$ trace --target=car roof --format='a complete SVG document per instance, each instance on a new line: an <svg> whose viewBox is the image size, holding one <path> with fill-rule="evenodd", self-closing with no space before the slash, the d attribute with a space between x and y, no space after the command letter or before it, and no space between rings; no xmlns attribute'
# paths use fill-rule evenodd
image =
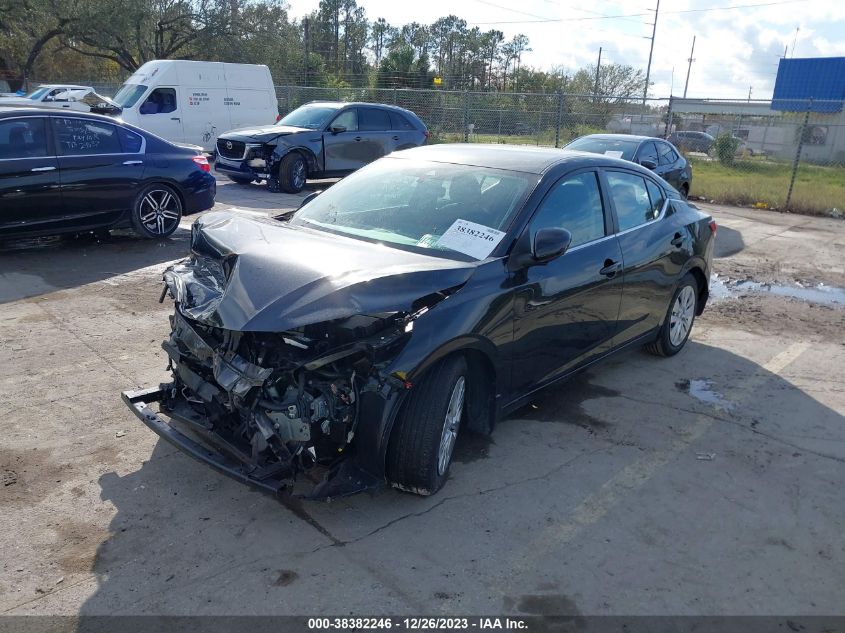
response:
<svg viewBox="0 0 845 633"><path fill-rule="evenodd" d="M660 140L655 137L642 135L622 134L591 134L580 137L574 140L580 140L586 138L604 140L627 140L639 142L650 140Z"/></svg>
<svg viewBox="0 0 845 633"><path fill-rule="evenodd" d="M392 153L390 157L477 166L536 174L543 174L553 167L562 164L568 164L573 167L622 166L628 169L637 166L627 161L598 154L562 149L515 145L455 143L457 144L444 144L426 145Z"/></svg>
<svg viewBox="0 0 845 633"><path fill-rule="evenodd" d="M44 107L26 106L7 106L0 103L0 118L9 118L13 116L43 116L84 118L94 120L106 121L122 125L126 125L123 119L94 113L62 109Z"/></svg>
<svg viewBox="0 0 845 633"><path fill-rule="evenodd" d="M34 89L49 88L56 88L79 89L87 89L92 87L87 86L72 84L40 84Z"/></svg>
<svg viewBox="0 0 845 633"><path fill-rule="evenodd" d="M413 114L416 118L416 114L409 110L395 105L389 104L366 102L352 102L330 101L312 101L302 105L309 105L333 107L339 109L343 107L350 106L377 107L404 113L408 113Z"/></svg>

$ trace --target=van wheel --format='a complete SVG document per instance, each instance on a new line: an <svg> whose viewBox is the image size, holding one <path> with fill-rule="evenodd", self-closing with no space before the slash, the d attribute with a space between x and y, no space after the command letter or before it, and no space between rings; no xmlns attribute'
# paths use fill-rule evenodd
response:
<svg viewBox="0 0 845 633"><path fill-rule="evenodd" d="M307 164L305 158L299 152L291 152L282 159L279 168L279 186L281 190L287 193L299 193L305 187L307 176Z"/></svg>
<svg viewBox="0 0 845 633"><path fill-rule="evenodd" d="M170 186L162 184L153 184L144 188L137 197L133 206L131 217L132 226L135 232L142 237L150 239L161 239L169 236L178 228L183 212L182 203L177 193Z"/></svg>
<svg viewBox="0 0 845 633"><path fill-rule="evenodd" d="M415 384L399 415L389 440L386 465L387 478L393 486L402 490L426 496L436 493L446 481L458 432L464 414L468 374L466 362L463 357L457 356L445 360L428 371L420 382Z"/></svg>

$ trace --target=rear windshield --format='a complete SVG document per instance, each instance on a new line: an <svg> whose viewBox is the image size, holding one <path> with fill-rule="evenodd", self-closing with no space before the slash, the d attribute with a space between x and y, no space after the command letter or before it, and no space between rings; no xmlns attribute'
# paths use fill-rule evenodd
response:
<svg viewBox="0 0 845 633"><path fill-rule="evenodd" d="M338 111L338 107L312 105L305 105L291 112L278 121L277 125L305 128L308 129L320 129L327 125L330 118Z"/></svg>
<svg viewBox="0 0 845 633"><path fill-rule="evenodd" d="M35 90L27 95L26 94L26 98L33 100L37 100L45 93L50 89L46 87L42 87Z"/></svg>
<svg viewBox="0 0 845 633"><path fill-rule="evenodd" d="M606 139L585 137L574 141L566 146L565 149L581 151L600 154L605 154L627 160L632 160L636 152L639 142L634 140L620 139Z"/></svg>
<svg viewBox="0 0 845 633"><path fill-rule="evenodd" d="M134 106L141 97L147 91L147 86L138 84L124 84L114 97L113 101L117 103L121 108L130 108Z"/></svg>

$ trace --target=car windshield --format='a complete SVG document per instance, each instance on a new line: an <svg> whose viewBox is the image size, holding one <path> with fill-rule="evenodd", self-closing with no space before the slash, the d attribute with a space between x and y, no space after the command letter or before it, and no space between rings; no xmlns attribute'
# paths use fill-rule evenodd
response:
<svg viewBox="0 0 845 633"><path fill-rule="evenodd" d="M320 129L327 125L330 119L337 111L339 107L310 105L305 105L291 112L277 122L278 125L304 128L309 129Z"/></svg>
<svg viewBox="0 0 845 633"><path fill-rule="evenodd" d="M113 101L118 104L121 108L132 108L147 90L147 85L131 84L124 84L114 97Z"/></svg>
<svg viewBox="0 0 845 633"><path fill-rule="evenodd" d="M33 100L37 100L47 92L50 89L46 87L42 87L37 89L26 95L26 98Z"/></svg>
<svg viewBox="0 0 845 633"><path fill-rule="evenodd" d="M402 249L471 262L486 258L503 237L522 201L538 177L530 174L481 167L387 157L379 160L340 181L307 204L291 218L290 224L337 233Z"/></svg>
<svg viewBox="0 0 845 633"><path fill-rule="evenodd" d="M581 151L606 155L627 160L633 160L634 155L639 144L638 141L625 139L584 137L576 140L566 146L565 149Z"/></svg>

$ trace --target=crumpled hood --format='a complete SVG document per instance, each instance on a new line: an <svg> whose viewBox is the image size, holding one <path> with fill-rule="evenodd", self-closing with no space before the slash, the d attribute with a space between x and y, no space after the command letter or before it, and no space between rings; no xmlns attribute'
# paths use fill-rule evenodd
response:
<svg viewBox="0 0 845 633"><path fill-rule="evenodd" d="M219 137L223 139L265 142L267 142L279 137L304 132L315 132L304 128L286 126L271 125L267 126L260 126L245 128L241 128L229 131Z"/></svg>
<svg viewBox="0 0 845 633"><path fill-rule="evenodd" d="M427 256L354 239L286 225L269 220L247 218L226 212L211 212L196 220L192 230L192 258L173 265L165 271L164 278L183 314L193 319L221 328L240 331L279 332L310 324L357 315L410 310L415 301L425 296L462 285L468 280L477 264Z"/></svg>

